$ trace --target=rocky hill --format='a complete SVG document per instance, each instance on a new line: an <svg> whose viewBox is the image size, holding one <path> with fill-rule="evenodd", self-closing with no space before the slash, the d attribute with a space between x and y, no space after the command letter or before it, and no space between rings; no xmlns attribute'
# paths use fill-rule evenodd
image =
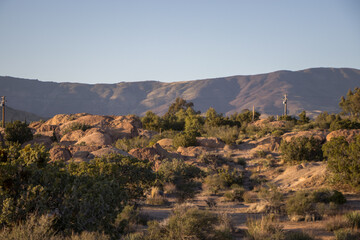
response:
<svg viewBox="0 0 360 240"><path fill-rule="evenodd" d="M6 122L13 121L17 120L30 122L35 121L41 120L41 119L45 120L46 118L38 116L32 113L11 108L11 107L6 106L5 113L5 118ZM1 107L0 106L0 111L2 111ZM0 119L2 119L1 116Z"/></svg>
<svg viewBox="0 0 360 240"><path fill-rule="evenodd" d="M32 112L38 115L48 117L61 113L72 113L85 112L93 114L107 115L144 114L148 109L160 114L165 113L169 105L179 96L194 103L196 109L205 112L209 107L213 107L219 112L226 114L255 106L256 110L264 114L281 115L283 110L282 97L286 92L289 96L288 106L290 114L297 114L304 109L311 114L315 114L320 111L339 112L338 103L341 96L346 95L348 90L360 86L360 70L347 68L313 68L299 71L279 71L265 74L246 76L235 76L220 78L168 83L154 81L136 82L122 82L115 84L90 84L46 82L9 77L0 77L0 95L6 95L9 105L15 108Z"/></svg>

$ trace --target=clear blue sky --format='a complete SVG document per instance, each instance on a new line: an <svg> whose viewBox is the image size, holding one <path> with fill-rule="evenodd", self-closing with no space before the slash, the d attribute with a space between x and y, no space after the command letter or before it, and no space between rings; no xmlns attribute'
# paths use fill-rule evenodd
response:
<svg viewBox="0 0 360 240"><path fill-rule="evenodd" d="M228 76L264 73L279 70L298 70L314 67L348 67L360 69L360 1L354 0L272 0L257 1L252 0L112 0L0 0L0 75L37 79L44 81L98 83L114 83L122 81L134 81L155 80L167 82Z"/></svg>

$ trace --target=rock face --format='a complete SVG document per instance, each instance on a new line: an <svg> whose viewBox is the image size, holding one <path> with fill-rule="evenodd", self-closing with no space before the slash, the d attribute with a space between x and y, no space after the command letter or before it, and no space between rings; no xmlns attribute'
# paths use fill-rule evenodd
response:
<svg viewBox="0 0 360 240"><path fill-rule="evenodd" d="M355 138L356 136L360 135L360 129L341 129L343 130L338 130L330 132L327 136L326 139L327 141L331 141L332 138L337 137L345 137L345 138L348 142L352 142Z"/></svg>
<svg viewBox="0 0 360 240"><path fill-rule="evenodd" d="M55 146L48 152L50 153L50 157L51 161L66 161L70 160L72 156L71 155L70 151L66 148L61 146Z"/></svg>
<svg viewBox="0 0 360 240"><path fill-rule="evenodd" d="M292 138L306 137L308 138L313 137L316 139L320 140L321 142L325 142L326 138L327 134L328 136L328 131L312 130L310 131L305 131L295 132L285 133L282 137L283 140L288 142L291 141Z"/></svg>

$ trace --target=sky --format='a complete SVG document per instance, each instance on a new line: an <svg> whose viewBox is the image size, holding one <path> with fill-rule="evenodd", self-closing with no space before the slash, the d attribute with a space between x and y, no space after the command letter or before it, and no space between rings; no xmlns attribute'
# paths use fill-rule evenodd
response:
<svg viewBox="0 0 360 240"><path fill-rule="evenodd" d="M182 81L238 75L248 75L264 73L280 70L299 70L315 67L347 67L360 69L360 1L354 0L227 0L54 0L0 0L0 76L9 76L59 82L110 83L153 80L165 82Z"/></svg>

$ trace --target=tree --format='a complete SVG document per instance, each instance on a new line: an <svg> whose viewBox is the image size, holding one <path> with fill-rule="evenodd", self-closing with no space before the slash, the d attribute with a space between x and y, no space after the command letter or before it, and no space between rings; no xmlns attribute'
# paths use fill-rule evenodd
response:
<svg viewBox="0 0 360 240"><path fill-rule="evenodd" d="M328 164L328 168L333 174L334 180L337 182L347 184L355 188L360 189L360 136L357 136L354 141L350 143L343 137L334 138L330 141L324 144L323 147L324 156L327 157Z"/></svg>
<svg viewBox="0 0 360 240"><path fill-rule="evenodd" d="M354 91L353 93L350 89L348 92L346 96L346 99L343 95L341 98L339 105L342 109L344 114L349 114L352 116L359 116L360 112L360 87L359 89L358 87L354 89Z"/></svg>
<svg viewBox="0 0 360 240"><path fill-rule="evenodd" d="M165 112L164 118L169 118L167 117L173 116L179 111L182 109L186 111L189 108L193 108L194 104L192 102L188 102L182 98L178 97L177 97L175 101L175 102L170 105L168 110L166 114Z"/></svg>
<svg viewBox="0 0 360 240"><path fill-rule="evenodd" d="M215 109L211 107L207 110L206 114L206 118L205 123L210 126L217 126L221 125L222 121L222 114L218 114L215 110Z"/></svg>
<svg viewBox="0 0 360 240"><path fill-rule="evenodd" d="M28 128L28 124L22 122L18 120L17 121L11 122L6 124L5 131L5 139L8 141L13 142L17 142L21 144L25 142L33 139L33 135L30 128Z"/></svg>
<svg viewBox="0 0 360 240"><path fill-rule="evenodd" d="M302 124L309 123L310 119L310 118L306 116L306 111L302 111L299 115L299 122Z"/></svg>
<svg viewBox="0 0 360 240"><path fill-rule="evenodd" d="M147 111L145 115L141 120L142 123L144 128L150 130L159 131L161 127L161 118L151 111Z"/></svg>

